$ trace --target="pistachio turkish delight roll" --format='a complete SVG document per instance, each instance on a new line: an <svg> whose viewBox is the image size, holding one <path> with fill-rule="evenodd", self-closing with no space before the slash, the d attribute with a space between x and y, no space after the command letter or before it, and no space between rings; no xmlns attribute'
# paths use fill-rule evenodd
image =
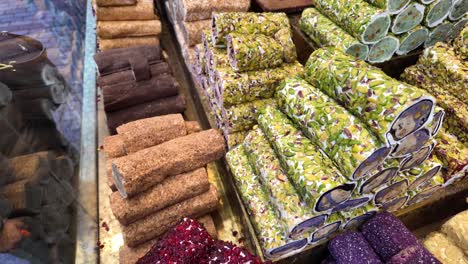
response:
<svg viewBox="0 0 468 264"><path fill-rule="evenodd" d="M398 81L388 76L380 70L360 60L333 48L325 48L314 51L308 61L305 68L306 79L311 83L344 106L352 113L357 116L384 142L390 143L397 142L424 126L429 122L434 110L435 100L432 96L417 88Z"/></svg>
<svg viewBox="0 0 468 264"><path fill-rule="evenodd" d="M268 36L273 36L280 30L284 28L290 28L289 19L285 13L271 13L233 12L227 12L223 13L212 13L212 41L214 46L217 46L225 44L225 37L232 32L243 34L262 34Z"/></svg>
<svg viewBox="0 0 468 264"><path fill-rule="evenodd" d="M407 32L412 29L419 25L423 20L426 8L424 5L417 3L413 3L408 5L405 9L394 18L391 30L394 34L401 34Z"/></svg>
<svg viewBox="0 0 468 264"><path fill-rule="evenodd" d="M413 153L408 157L403 160L401 166L400 170L402 171L410 169L416 167L420 165L426 160L428 159L434 149L434 148L436 144L434 141L429 144L423 147L414 153Z"/></svg>
<svg viewBox="0 0 468 264"><path fill-rule="evenodd" d="M454 0L453 3L453 5L449 15L449 19L453 21L455 21L459 20L465 15L468 13L468 1L466 0Z"/></svg>
<svg viewBox="0 0 468 264"><path fill-rule="evenodd" d="M338 212L330 215L325 222L323 226L319 228L314 232L310 235L309 242L311 244L315 244L323 242L328 238L330 237L340 230L340 229L344 223L344 219L341 214Z"/></svg>
<svg viewBox="0 0 468 264"><path fill-rule="evenodd" d="M243 73L237 73L229 68L218 68L216 73L219 92L218 90L219 105L226 106L236 105L240 103L250 102L259 99L271 98L274 94L276 88L284 78L295 76L302 76L303 72L303 67L298 61L288 64L284 64L280 67L256 71L251 71Z"/></svg>
<svg viewBox="0 0 468 264"><path fill-rule="evenodd" d="M270 194L271 200L280 212L281 218L285 221L289 236L293 238L297 238L308 232L316 228L316 219L323 219L323 216L319 214L314 214L312 209L307 206L302 202L293 185L282 168L279 161L260 128L256 127L247 134L243 145L250 162L254 170L262 179Z"/></svg>
<svg viewBox="0 0 468 264"><path fill-rule="evenodd" d="M446 87L447 85L442 86L434 82L438 82L443 83L437 75L429 75L425 72L426 68L426 64L419 63L406 69L402 76L403 80L413 85L415 85L433 94L437 100L438 105L445 110L444 121L442 125L448 132L458 136L458 137L462 142L467 143L468 141L468 109L465 107L458 107L465 104L459 99L453 95L443 87Z"/></svg>
<svg viewBox="0 0 468 264"><path fill-rule="evenodd" d="M468 27L465 27L455 39L453 43L453 45L455 52L459 57L462 61L468 61Z"/></svg>
<svg viewBox="0 0 468 264"><path fill-rule="evenodd" d="M296 47L292 39L292 32L290 28L283 28L281 29L275 33L274 38L282 47L283 51L283 60L287 63L291 63L297 60L297 56Z"/></svg>
<svg viewBox="0 0 468 264"><path fill-rule="evenodd" d="M364 60L366 59L370 48L367 45L363 44L350 35L344 30L314 8L306 8L303 12L299 23L301 30L307 34L312 40L321 46L335 47L349 54Z"/></svg>
<svg viewBox="0 0 468 264"><path fill-rule="evenodd" d="M220 68L228 68L230 67L227 53L226 49L216 48L212 47L207 49L205 53L205 57L208 67L208 75L209 79L212 83L216 82L217 74L217 69Z"/></svg>
<svg viewBox="0 0 468 264"><path fill-rule="evenodd" d="M398 37L400 41L400 45L397 51L396 52L397 55L405 55L421 46L426 40L427 39L429 35L429 31L428 29L424 27L419 25L412 29L407 32L406 32L399 36Z"/></svg>
<svg viewBox="0 0 468 264"><path fill-rule="evenodd" d="M227 143L228 149L230 149L238 145L243 143L244 140L247 133L247 131L240 131L234 133L225 135L225 138Z"/></svg>
<svg viewBox="0 0 468 264"><path fill-rule="evenodd" d="M283 47L274 39L264 35L230 33L230 34L226 36L227 44L227 52L230 65L236 72L243 72L277 67L283 63Z"/></svg>
<svg viewBox="0 0 468 264"><path fill-rule="evenodd" d="M398 49L400 44L398 38L390 35L383 38L371 46L368 56L367 60L371 63L379 63L384 62L390 60Z"/></svg>
<svg viewBox="0 0 468 264"><path fill-rule="evenodd" d="M401 12L411 1L412 0L364 0L367 2L375 6L385 10L389 13L392 14L397 14Z"/></svg>
<svg viewBox="0 0 468 264"><path fill-rule="evenodd" d="M314 2L315 6L319 11L360 41L365 44L371 44L376 42L387 35L391 22L389 14L382 10L362 0L355 1L341 0L318 0Z"/></svg>
<svg viewBox="0 0 468 264"><path fill-rule="evenodd" d="M354 180L360 179L379 166L389 154L392 148L385 146L381 143L366 129L365 125L337 103L316 88L310 85L305 81L299 78L285 79L285 81L277 92L279 103L283 110L302 130L308 138L323 150L326 154L337 166L345 177Z"/></svg>
<svg viewBox="0 0 468 264"><path fill-rule="evenodd" d="M468 104L468 70L456 56L452 48L444 43L438 43L433 47L425 50L419 60L418 63L426 65L427 69L425 69L426 73L437 76L437 78L433 78L433 81L443 87L466 104Z"/></svg>
<svg viewBox="0 0 468 264"><path fill-rule="evenodd" d="M364 223L371 218L376 214L378 210L372 203L369 203L364 206L362 206L353 210L345 211L340 212L340 213L344 220L345 221L343 227L344 230L356 230Z"/></svg>
<svg viewBox="0 0 468 264"><path fill-rule="evenodd" d="M451 23L447 21L444 22L431 30L430 31L429 36L425 42L424 44L424 48L432 47L433 46L438 42L443 42L449 38L451 34L450 33L454 27L453 23Z"/></svg>
<svg viewBox="0 0 468 264"><path fill-rule="evenodd" d="M298 241L291 241L287 239L285 224L277 213L276 209L272 206L269 200L268 194L264 186L260 183L259 178L254 172L244 151L244 147L240 145L227 153L226 158L231 171L240 196L247 208L265 255L268 258L276 258L302 248L307 242L306 238Z"/></svg>
<svg viewBox="0 0 468 264"><path fill-rule="evenodd" d="M453 0L435 0L437 1L433 2L427 6L425 13L425 17L423 22L425 26L430 27L428 28L433 28L442 23L448 16L451 10L453 4Z"/></svg>
<svg viewBox="0 0 468 264"><path fill-rule="evenodd" d="M232 133L240 131L246 131L251 129L256 123L256 118L258 113L258 109L261 109L268 105L276 105L276 101L273 99L265 99L263 100L259 100L252 102L241 104L228 108L221 109L223 120L225 123L223 128L225 133Z"/></svg>
<svg viewBox="0 0 468 264"><path fill-rule="evenodd" d="M439 159L442 163L446 171L445 173L445 177L447 181L451 181L455 180L460 177L463 177L468 169L468 147L464 145L454 136L442 130L437 136L438 143L435 148L435 154Z"/></svg>
<svg viewBox="0 0 468 264"><path fill-rule="evenodd" d="M277 155L291 182L308 206L315 211L320 212L329 211L349 199L354 188L355 183L347 183L347 180L335 167L329 158L318 149L310 140L303 136L301 131L295 128L292 122L278 109L271 107L267 107L262 110L258 118L259 125L275 150ZM316 224L320 225L324 222Z"/></svg>

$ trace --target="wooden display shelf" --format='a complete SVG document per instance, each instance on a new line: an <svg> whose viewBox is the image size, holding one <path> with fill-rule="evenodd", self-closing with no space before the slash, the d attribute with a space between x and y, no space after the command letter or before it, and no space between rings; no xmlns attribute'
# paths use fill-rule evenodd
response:
<svg viewBox="0 0 468 264"><path fill-rule="evenodd" d="M300 29L299 24L300 14L295 15L290 16L290 21L293 31L293 40L296 46L298 55L298 60L303 64L305 64L313 51L321 47L311 39ZM401 55L395 56L388 61L381 63L375 64L371 64L380 68L388 75L394 78L399 78L400 76L406 68L415 64L419 58L422 53L422 48L420 48L411 52L407 55Z"/></svg>

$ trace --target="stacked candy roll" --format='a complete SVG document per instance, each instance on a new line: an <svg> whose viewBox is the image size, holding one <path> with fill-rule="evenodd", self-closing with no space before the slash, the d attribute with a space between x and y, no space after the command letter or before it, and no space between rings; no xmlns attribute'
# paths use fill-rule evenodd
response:
<svg viewBox="0 0 468 264"><path fill-rule="evenodd" d="M425 5L418 3L413 2L402 10L399 14L394 17L391 30L395 34L401 34L406 32L412 29L418 25L420 25L424 18L425 10L427 10Z"/></svg>
<svg viewBox="0 0 468 264"><path fill-rule="evenodd" d="M390 153L392 149L384 145L367 130L365 125L332 99L318 89L312 86L302 79L297 78L293 79L287 79L277 94L280 105L283 111L301 128L305 135L324 151L338 167L345 177L351 180L357 180L365 177L380 165L381 165Z"/></svg>
<svg viewBox="0 0 468 264"><path fill-rule="evenodd" d="M314 8L308 8L303 11L300 21L299 21L302 32L303 31L314 41L324 47L335 47L345 52L366 61L368 55L369 49L367 45L363 44L340 27L331 20Z"/></svg>
<svg viewBox="0 0 468 264"><path fill-rule="evenodd" d="M279 160L276 156L267 139L259 127L254 127L254 129L248 133L244 141L243 145L249 160L256 174L260 176L262 181L268 190L270 199L280 213L281 219L285 221L287 229L287 233L289 237L294 238L302 237L309 232L312 231L322 224L328 215L314 212L313 208L305 204L298 194L293 184L289 179L282 167Z"/></svg>
<svg viewBox="0 0 468 264"><path fill-rule="evenodd" d="M308 239L302 239L294 240L288 237L286 225L280 217L276 209L272 204L265 186L261 185L260 178L254 172L248 160L243 146L239 145L228 152L226 157L237 188L241 197L249 212L251 219L265 256L270 259L278 258L297 251L306 246Z"/></svg>
<svg viewBox="0 0 468 264"><path fill-rule="evenodd" d="M302 198L312 208L317 212L325 212L333 210L337 206L349 199L355 186L355 183L348 183L348 179L342 175L335 167L329 158L308 139L304 136L300 130L296 129L291 121L280 111L272 107L264 108L258 119L258 122L276 153L291 181Z"/></svg>
<svg viewBox="0 0 468 264"><path fill-rule="evenodd" d="M444 168L443 172L445 180L449 183L457 180L465 176L468 170L468 147L457 139L455 136L450 134L445 131L441 131L437 137L438 143L435 147L435 153L437 157L442 163Z"/></svg>
<svg viewBox="0 0 468 264"><path fill-rule="evenodd" d="M397 145L395 149L398 156L406 155L424 146L431 139L427 135L427 131L420 132L433 118L435 99L424 91L391 78L380 70L333 48L326 48L315 51L310 57L305 70L306 79L318 88L341 104L352 113L360 118L382 142Z"/></svg>

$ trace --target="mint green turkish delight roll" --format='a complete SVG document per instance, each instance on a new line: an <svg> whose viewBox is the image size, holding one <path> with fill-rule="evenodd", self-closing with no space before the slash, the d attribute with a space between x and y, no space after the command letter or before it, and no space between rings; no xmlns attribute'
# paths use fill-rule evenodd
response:
<svg viewBox="0 0 468 264"><path fill-rule="evenodd" d="M225 106L225 107L253 101L260 99L272 98L277 87L283 79L292 76L303 76L303 66L297 61L293 63L285 64L276 68L257 71L251 71L243 73L237 73L229 68L218 68L216 71L216 78L219 88L218 98L219 104Z"/></svg>
<svg viewBox="0 0 468 264"><path fill-rule="evenodd" d="M373 44L387 35L391 22L389 14L382 10L362 0L348 1L350 0L314 0L314 7L361 42L365 44Z"/></svg>
<svg viewBox="0 0 468 264"><path fill-rule="evenodd" d="M228 57L230 65L236 72L242 72L272 68L279 66L283 63L283 47L274 39L264 35L260 35L231 33L226 36Z"/></svg>
<svg viewBox="0 0 468 264"><path fill-rule="evenodd" d="M250 162L255 171L262 179L263 184L267 187L273 204L277 207L280 212L281 218L285 221L290 237L295 238L299 237L310 231L312 231L317 227L308 225L309 222L315 222L316 217L323 219L324 215L314 214L312 209L307 206L302 202L293 185L289 180L282 168L279 161L260 128L256 127L247 134L243 145Z"/></svg>
<svg viewBox="0 0 468 264"><path fill-rule="evenodd" d="M400 45L397 51L396 50L396 54L401 55L405 55L421 46L426 40L427 39L429 35L429 31L428 29L420 25L403 34L398 36L398 37L400 41Z"/></svg>
<svg viewBox="0 0 468 264"><path fill-rule="evenodd" d="M398 49L400 44L398 38L390 35L383 38L371 46L368 56L367 60L371 63L381 63L390 60Z"/></svg>
<svg viewBox="0 0 468 264"><path fill-rule="evenodd" d="M314 8L306 8L303 12L299 23L301 30L307 34L313 41L323 47L335 47L349 54L364 60L366 59L369 51L368 45L363 44L349 34L344 30Z"/></svg>
<svg viewBox="0 0 468 264"><path fill-rule="evenodd" d="M219 107L221 112L221 116L224 123L223 129L226 134L230 134L235 132L244 131L250 130L257 122L256 121L258 110L263 108L268 105L276 105L276 101L273 99L264 99L238 105L226 108Z"/></svg>
<svg viewBox="0 0 468 264"><path fill-rule="evenodd" d="M454 0L453 3L453 5L449 15L449 19L452 21L457 21L463 18L468 12L468 1L466 0Z"/></svg>
<svg viewBox="0 0 468 264"><path fill-rule="evenodd" d="M277 211L270 203L268 193L260 182L258 177L254 172L250 164L244 151L244 147L241 145L226 153L226 158L234 179L238 192L246 207L264 253L267 258L277 258L304 247L308 243L306 239L294 241L287 238L285 224L277 213Z"/></svg>
<svg viewBox="0 0 468 264"><path fill-rule="evenodd" d="M326 154L337 166L345 177L352 180L356 180L366 177L372 171L380 165L391 152L392 148L386 146L380 142L367 130L365 125L337 103L318 89L312 86L305 81L299 78L291 78L285 80L277 93L278 102L283 111L298 125L307 137L326 153Z"/></svg>
<svg viewBox="0 0 468 264"><path fill-rule="evenodd" d="M228 12L224 13L212 13L212 37L213 45L215 46L226 43L225 37L230 33L249 34L262 34L268 36L273 36L280 30L284 28L290 29L289 19L285 13L271 13L233 12Z"/></svg>
<svg viewBox="0 0 468 264"><path fill-rule="evenodd" d="M449 22L450 21L444 21L443 23L430 30L429 36L428 37L424 44L424 48L432 47L433 46L438 42L444 42L450 37L452 29L454 28L454 24Z"/></svg>
<svg viewBox="0 0 468 264"><path fill-rule="evenodd" d="M412 0L364 0L367 2L375 6L385 10L389 13L392 14L397 14L401 12L411 1Z"/></svg>
<svg viewBox="0 0 468 264"><path fill-rule="evenodd" d="M278 109L271 107L263 108L258 118L258 125L259 125L273 147L291 182L308 206L317 212L324 212L332 209L349 199L355 186L354 182L349 184L347 179L341 175L329 158L316 147L310 140L303 136L301 131L295 128L292 122Z"/></svg>
<svg viewBox="0 0 468 264"><path fill-rule="evenodd" d="M437 1L433 2L427 6L425 13L425 18L423 22L424 25L430 28L433 28L440 24L448 17L451 10L453 4L453 0L435 0Z"/></svg>
<svg viewBox="0 0 468 264"><path fill-rule="evenodd" d="M388 76L379 69L334 48L323 48L313 52L305 67L306 80L340 103L353 114L358 117L379 137L381 141L390 144L400 141L412 133L425 126L433 115L435 100L432 96L418 88L398 81Z"/></svg>
<svg viewBox="0 0 468 264"><path fill-rule="evenodd" d="M400 13L393 19L392 30L393 34L401 34L407 32L412 29L419 25L422 21L424 17L425 7L424 5L417 3L413 3L409 5Z"/></svg>

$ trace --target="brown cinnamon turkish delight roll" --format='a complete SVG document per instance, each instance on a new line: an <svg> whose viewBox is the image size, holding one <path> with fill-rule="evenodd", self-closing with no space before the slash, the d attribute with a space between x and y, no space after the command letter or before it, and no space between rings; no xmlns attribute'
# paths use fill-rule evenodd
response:
<svg viewBox="0 0 468 264"><path fill-rule="evenodd" d="M126 152L122 138L119 134L114 136L108 136L104 139L104 143L103 148L107 159L115 158L120 157L126 155L127 152Z"/></svg>

